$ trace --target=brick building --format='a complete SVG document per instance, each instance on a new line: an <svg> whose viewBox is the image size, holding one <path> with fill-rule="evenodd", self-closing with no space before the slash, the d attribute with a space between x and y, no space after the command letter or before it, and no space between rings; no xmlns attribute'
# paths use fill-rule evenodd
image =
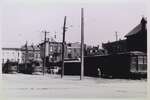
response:
<svg viewBox="0 0 150 100"><path fill-rule="evenodd" d="M27 44L21 47L22 58L22 62L25 63L25 61L40 61L41 60L40 53L40 48L37 46L33 45L27 46Z"/></svg>
<svg viewBox="0 0 150 100"><path fill-rule="evenodd" d="M45 57L47 58L49 62L60 62L62 58L62 43L60 42L56 42L52 41L54 42L46 41L46 50L44 49L45 47L44 43L41 43L40 46L40 52L42 60L44 57L44 53L45 53Z"/></svg>

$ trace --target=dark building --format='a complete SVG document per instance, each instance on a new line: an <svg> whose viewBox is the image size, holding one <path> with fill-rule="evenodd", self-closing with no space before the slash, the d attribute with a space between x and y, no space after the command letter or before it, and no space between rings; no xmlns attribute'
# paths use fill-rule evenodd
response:
<svg viewBox="0 0 150 100"><path fill-rule="evenodd" d="M85 75L90 76L97 76L98 74L98 69L100 69L101 76L104 77L109 77L109 76L121 78L122 77L127 78L134 78L147 77L147 55L145 53L137 51L132 51L134 52L130 52L120 53L112 54L101 56L91 56L85 57L85 68L84 66L85 71Z"/></svg>
<svg viewBox="0 0 150 100"><path fill-rule="evenodd" d="M113 42L103 43L102 46L106 51L108 54L112 54L124 52L135 51L147 52L147 28L146 26L147 20L143 17L140 23L127 34L124 36L128 39L116 41Z"/></svg>
<svg viewBox="0 0 150 100"><path fill-rule="evenodd" d="M124 36L128 39L126 39L127 43L127 51L138 51L145 52L146 54L147 50L147 30L146 23L147 25L147 20L143 17L139 25L138 25L134 28L126 35Z"/></svg>
<svg viewBox="0 0 150 100"><path fill-rule="evenodd" d="M95 67L95 73L96 73L96 67L99 66L101 66L102 73L106 74L107 75L116 75L120 77L125 76L123 75L130 76L130 78L133 74L133 78L137 77L147 77L147 30L146 23L147 25L147 20L143 17L141 20L140 24L139 24L134 28L127 34L125 35L126 39L124 40L115 41L113 42L103 43L102 46L106 51L107 53L108 54L102 57L102 55L99 59L101 58L101 64L100 62L97 66L96 61L97 61L96 59L94 60L92 58L88 58L88 60L90 59L94 61L93 62L96 62L91 64L92 65ZM90 65L89 63L85 66L90 66L88 67L86 68L90 69L89 71L90 73L94 72L94 71L91 72ZM91 62L89 61L87 61L87 62ZM96 65L94 65L95 63Z"/></svg>
<svg viewBox="0 0 150 100"><path fill-rule="evenodd" d="M114 54L122 52L126 52L127 51L126 48L127 50L127 45L126 40L120 40L118 41L117 41L105 43L102 44L103 49L106 51L106 54Z"/></svg>

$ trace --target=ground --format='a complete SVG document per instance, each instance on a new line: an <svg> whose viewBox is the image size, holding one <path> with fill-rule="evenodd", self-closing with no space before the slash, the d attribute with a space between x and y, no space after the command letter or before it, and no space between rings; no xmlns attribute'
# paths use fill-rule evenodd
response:
<svg viewBox="0 0 150 100"><path fill-rule="evenodd" d="M147 89L147 83L146 79L139 80L119 79L108 79L100 78L86 77L82 80L81 81L79 76L65 76L61 79L60 75L35 75L15 74L3 74L1 78L2 78L2 88L1 95L6 98L40 98L138 98L142 98L146 97Z"/></svg>

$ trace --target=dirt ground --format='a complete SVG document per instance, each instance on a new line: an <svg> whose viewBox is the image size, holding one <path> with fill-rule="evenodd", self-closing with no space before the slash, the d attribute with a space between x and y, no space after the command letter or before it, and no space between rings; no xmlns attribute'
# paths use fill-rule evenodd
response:
<svg viewBox="0 0 150 100"><path fill-rule="evenodd" d="M145 79L140 80L118 79L108 79L100 78L86 77L82 80L81 81L79 76L65 76L61 79L60 75L34 75L16 74L3 74L1 78L1 86L2 91L0 92L1 96L7 99L11 98L145 98L147 94L147 80Z"/></svg>

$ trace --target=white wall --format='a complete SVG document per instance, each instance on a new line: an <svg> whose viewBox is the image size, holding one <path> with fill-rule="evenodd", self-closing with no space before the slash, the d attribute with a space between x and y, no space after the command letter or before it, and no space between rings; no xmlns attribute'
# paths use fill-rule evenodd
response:
<svg viewBox="0 0 150 100"><path fill-rule="evenodd" d="M15 62L13 61L18 61L18 59L20 64L22 61L22 57L21 59L22 55L22 54L20 50L9 49L5 50L7 49L2 49L2 62L6 63L5 62L9 59L9 60Z"/></svg>

